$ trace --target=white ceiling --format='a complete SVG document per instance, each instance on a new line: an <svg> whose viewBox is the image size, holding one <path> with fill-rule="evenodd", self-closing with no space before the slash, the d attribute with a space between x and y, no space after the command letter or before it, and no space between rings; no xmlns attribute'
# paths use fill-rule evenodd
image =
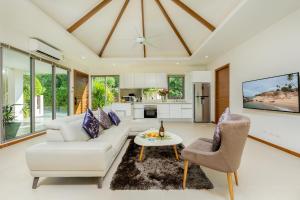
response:
<svg viewBox="0 0 300 200"><path fill-rule="evenodd" d="M144 6L145 10L145 29L146 37L152 45L146 47L147 57L187 57L188 55L184 48L168 23L154 0L145 0ZM130 0L128 5L105 50L103 56L105 58L143 58L143 46L135 43L135 39L142 34L141 0ZM126 0L113 0L111 2L72 33L77 38L95 53L99 54L109 32L123 5ZM66 29L79 19L102 0L33 0L31 1ZM196 20L170 0L161 0L162 4L192 52L195 52L211 33L206 27ZM181 0L187 5L200 15L202 16L217 28L231 12L242 0Z"/></svg>

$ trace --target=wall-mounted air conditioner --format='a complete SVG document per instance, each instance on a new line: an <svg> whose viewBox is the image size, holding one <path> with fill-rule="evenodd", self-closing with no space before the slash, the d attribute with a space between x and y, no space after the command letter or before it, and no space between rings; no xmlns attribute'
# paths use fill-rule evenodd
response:
<svg viewBox="0 0 300 200"><path fill-rule="evenodd" d="M29 47L30 51L36 52L37 53L42 54L57 60L61 60L63 59L63 55L61 51L56 48L55 48L40 40L33 38L31 38L29 42Z"/></svg>

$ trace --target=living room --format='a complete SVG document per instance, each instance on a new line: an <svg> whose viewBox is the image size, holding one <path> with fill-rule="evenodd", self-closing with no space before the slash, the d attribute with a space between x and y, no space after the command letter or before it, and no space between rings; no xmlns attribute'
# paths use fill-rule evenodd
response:
<svg viewBox="0 0 300 200"><path fill-rule="evenodd" d="M210 1L206 0L79 0L75 1L25 0L1 0L0 5L0 83L1 134L0 145L0 186L2 199L99 199L183 199L299 199L300 186L299 182L300 152L298 124L300 120L299 81L300 59L298 55L300 43L300 2L296 0L281 1L239 0Z"/></svg>

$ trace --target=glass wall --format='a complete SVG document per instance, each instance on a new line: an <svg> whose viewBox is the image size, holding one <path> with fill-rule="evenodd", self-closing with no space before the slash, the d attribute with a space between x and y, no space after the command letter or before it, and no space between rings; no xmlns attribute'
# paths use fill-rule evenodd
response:
<svg viewBox="0 0 300 200"><path fill-rule="evenodd" d="M115 75L110 75L112 76L93 76L92 79L92 107L93 109L97 109L98 107L102 107L106 105L112 104L114 102L119 102L120 95L119 82L119 76Z"/></svg>
<svg viewBox="0 0 300 200"><path fill-rule="evenodd" d="M31 129L30 106L31 102L30 93L30 58L20 53L7 49L3 49L3 58L2 81L2 108L4 140L9 140L31 133Z"/></svg>
<svg viewBox="0 0 300 200"><path fill-rule="evenodd" d="M53 88L52 87L52 65L41 61L36 60L35 65L35 119L35 131L40 131L45 129L45 123L53 119L52 106L53 106L52 97Z"/></svg>
<svg viewBox="0 0 300 200"><path fill-rule="evenodd" d="M0 142L7 141L33 133L45 130L45 123L50 120L66 116L69 114L69 71L55 66L51 64L32 58L27 54L22 53L16 50L0 47L0 58L2 55L2 63L0 63L0 69L2 72L0 75L1 84L0 99L1 97L0 108L2 108L2 113L0 112L2 123L1 125Z"/></svg>
<svg viewBox="0 0 300 200"><path fill-rule="evenodd" d="M55 79L56 102L56 118L61 118L67 116L69 113L69 82L68 71L64 69L57 67L56 66L55 73Z"/></svg>

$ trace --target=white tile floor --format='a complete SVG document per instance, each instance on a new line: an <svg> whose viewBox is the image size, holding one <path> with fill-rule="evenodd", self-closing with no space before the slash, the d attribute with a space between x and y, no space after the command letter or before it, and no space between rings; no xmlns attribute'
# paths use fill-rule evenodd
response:
<svg viewBox="0 0 300 200"><path fill-rule="evenodd" d="M203 168L207 175L213 183L215 188L209 191L203 190L167 191L152 190L150 191L111 191L109 188L110 181L119 163L126 148L126 144L116 160L104 181L102 189L97 189L96 184L96 179L92 178L51 178L41 179L37 190L31 190L32 178L29 174L26 164L24 150L29 146L44 141L45 137L40 137L32 140L28 141L6 148L0 150L0 199L7 200L54 200L52 199L93 200L106 199L111 200L116 199L133 200L137 199L142 200L154 199L191 200L222 200L229 199L227 187L226 175L206 168ZM300 159L255 141L248 139L239 171L239 179L240 185L234 188L236 200L300 200ZM174 132L181 136L184 140L185 145L191 143L195 138L202 137L212 137L214 126L212 125L171 122L165 124L166 129Z"/></svg>

